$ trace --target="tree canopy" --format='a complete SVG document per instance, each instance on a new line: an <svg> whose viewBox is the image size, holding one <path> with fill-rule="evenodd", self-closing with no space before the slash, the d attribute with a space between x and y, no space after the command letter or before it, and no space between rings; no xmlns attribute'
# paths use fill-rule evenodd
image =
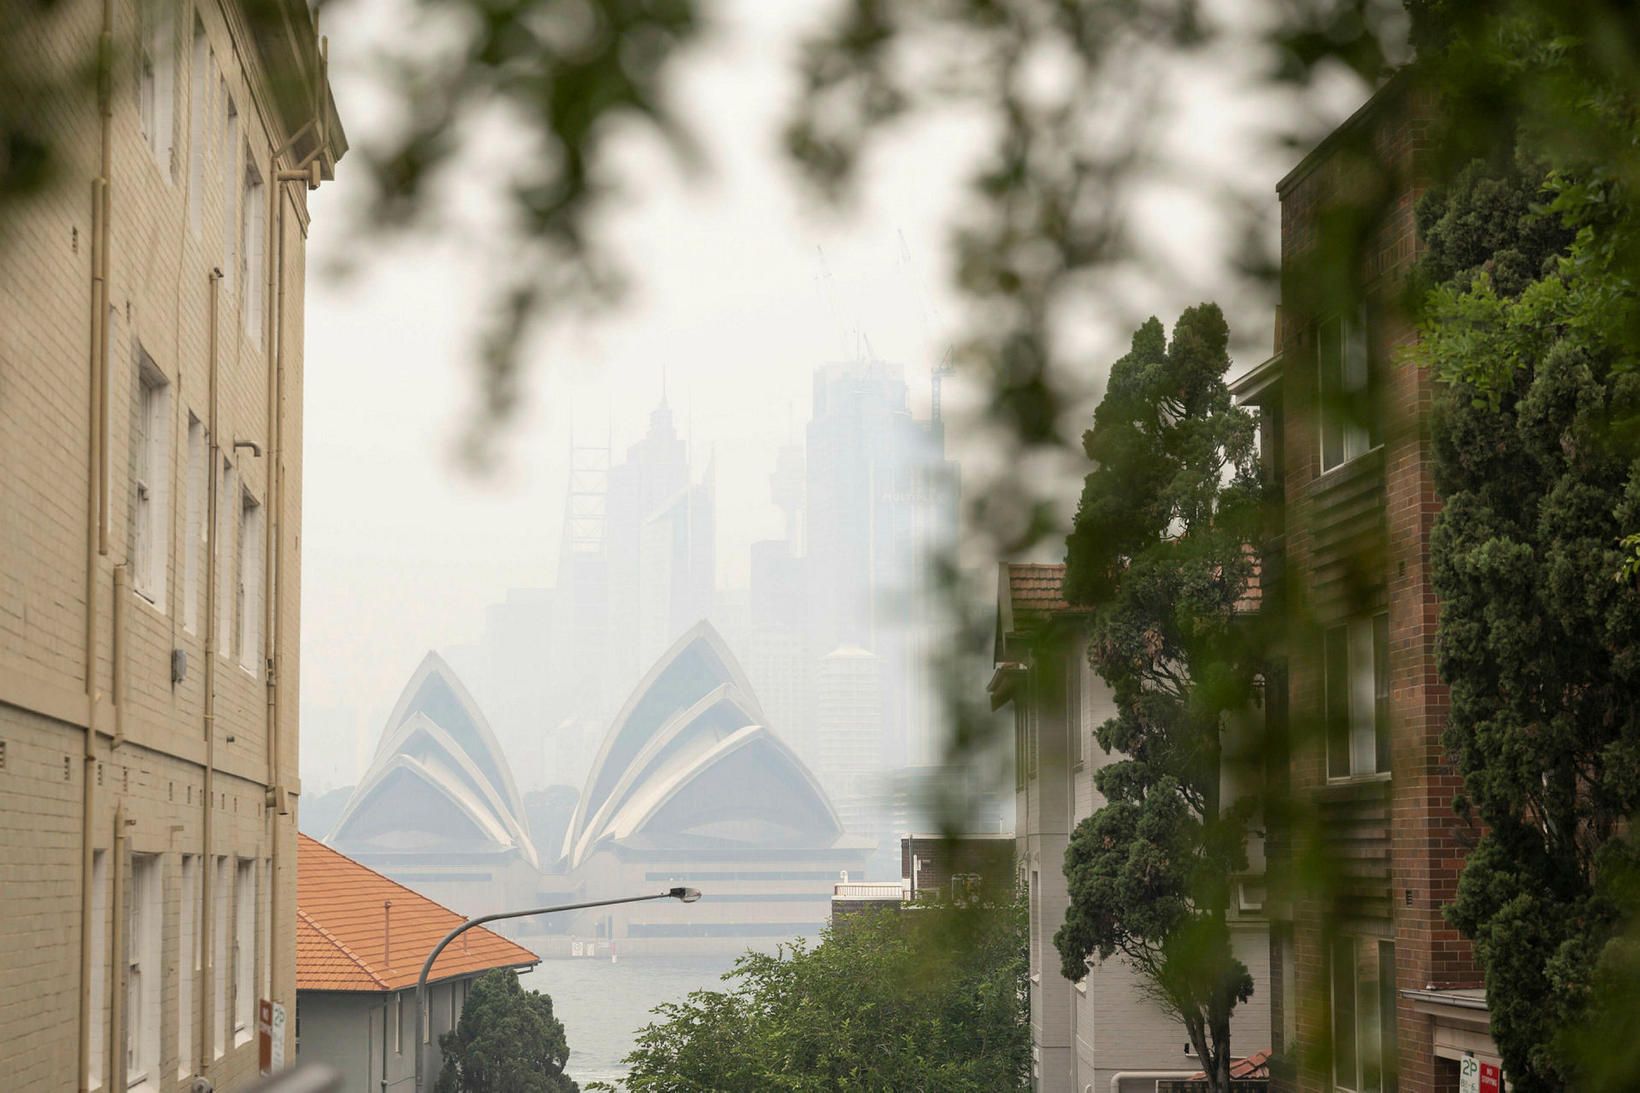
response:
<svg viewBox="0 0 1640 1093"><path fill-rule="evenodd" d="M1479 822L1478 843L1467 858L1449 918L1471 937L1486 974L1492 1028L1514 1088L1523 1092L1603 1085L1573 1044L1579 1030L1617 1000L1590 995L1604 962L1628 959L1620 931L1637 862L1628 826L1640 801L1640 587L1624 567L1624 537L1640 523L1640 374L1607 305L1614 283L1598 252L1613 202L1593 212L1586 188L1530 159L1474 164L1422 202L1419 219L1433 281L1418 354L1444 381L1433 430L1442 507L1430 543L1440 604L1439 670L1452 689L1446 740L1465 779L1458 809ZM1621 1040L1598 1048L1607 1060L1624 1051Z"/></svg>
<svg viewBox="0 0 1640 1093"><path fill-rule="evenodd" d="M1254 703L1264 652L1248 614L1239 610L1255 574L1251 545L1258 541L1261 492L1251 414L1233 404L1223 377L1229 367L1227 323L1216 304L1203 304L1183 312L1169 341L1154 317L1135 332L1130 352L1116 363L1083 447L1095 468L1088 474L1067 546L1065 596L1091 610L1089 660L1111 689L1118 714L1097 729L1100 745L1119 757L1094 775L1105 803L1076 828L1065 858L1071 908L1055 939L1067 979L1082 980L1090 952L1106 960L1119 952L1141 972L1159 1002L1181 1019L1216 1089L1229 1090L1230 1013L1254 991L1250 974L1232 952L1226 915L1233 877L1247 869L1246 842L1251 798L1225 801L1222 794L1225 725Z"/></svg>
<svg viewBox="0 0 1640 1093"><path fill-rule="evenodd" d="M900 912L866 911L829 925L812 948L801 940L772 954L747 953L726 976L726 990L693 992L685 1002L658 1006L659 1021L640 1031L624 1087L634 1093L755 1093L761 1091L897 1090L948 1093L993 1093L1030 1087L1025 917L1019 905L1003 907L921 907Z"/></svg>
<svg viewBox="0 0 1640 1093"><path fill-rule="evenodd" d="M455 1028L438 1039L445 1061L436 1086L438 1093L576 1093L579 1086L564 1073L569 1051L563 1024L554 1016L551 998L542 992L523 990L514 971L496 968L473 983Z"/></svg>

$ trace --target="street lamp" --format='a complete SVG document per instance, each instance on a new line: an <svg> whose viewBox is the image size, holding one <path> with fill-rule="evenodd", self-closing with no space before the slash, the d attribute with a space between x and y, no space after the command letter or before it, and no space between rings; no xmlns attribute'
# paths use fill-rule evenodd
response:
<svg viewBox="0 0 1640 1093"><path fill-rule="evenodd" d="M416 991L416 1014L414 1087L415 1093L424 1093L423 1075L424 1061L423 1044L427 981L436 959L453 940L471 928L494 921L606 906L664 899L676 899L684 903L694 903L702 897L698 888L674 887L660 893L530 909L498 912L468 919L447 934L429 953L419 974Z"/></svg>

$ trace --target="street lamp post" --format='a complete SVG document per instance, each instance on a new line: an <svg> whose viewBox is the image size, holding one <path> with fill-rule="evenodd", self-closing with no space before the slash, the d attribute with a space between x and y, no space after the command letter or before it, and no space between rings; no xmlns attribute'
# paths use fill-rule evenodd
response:
<svg viewBox="0 0 1640 1093"><path fill-rule="evenodd" d="M454 939L473 927L500 920L534 916L574 910L663 899L677 899L685 903L697 902L701 897L699 889L674 887L660 893L530 909L498 912L468 919L451 931L431 950L420 971L416 991L416 1014L414 1086L415 1093L424 1093L424 1048L423 1044L427 981L437 957Z"/></svg>

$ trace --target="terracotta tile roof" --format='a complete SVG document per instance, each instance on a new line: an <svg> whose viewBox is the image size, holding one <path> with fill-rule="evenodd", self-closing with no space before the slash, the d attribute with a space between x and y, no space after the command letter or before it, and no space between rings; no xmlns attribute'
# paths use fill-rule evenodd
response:
<svg viewBox="0 0 1640 1093"><path fill-rule="evenodd" d="M297 986L299 990L356 991L386 991L414 987L425 956L442 937L463 920L463 916L399 884L307 836L298 835ZM496 968L529 966L540 962L536 954L483 927L476 927L448 946L431 971L430 982ZM390 935L384 905L391 900Z"/></svg>
<svg viewBox="0 0 1640 1093"><path fill-rule="evenodd" d="M1009 563L1008 568L1009 593L1016 622L1028 617L1067 611L1071 609L1063 596L1065 565L1059 564Z"/></svg>
<svg viewBox="0 0 1640 1093"><path fill-rule="evenodd" d="M1272 1055L1272 1050L1265 1049L1245 1058L1232 1060L1230 1067L1230 1076L1232 1080L1269 1080L1269 1062ZM1197 1072L1190 1080L1194 1081L1199 1080L1205 1081L1205 1072Z"/></svg>

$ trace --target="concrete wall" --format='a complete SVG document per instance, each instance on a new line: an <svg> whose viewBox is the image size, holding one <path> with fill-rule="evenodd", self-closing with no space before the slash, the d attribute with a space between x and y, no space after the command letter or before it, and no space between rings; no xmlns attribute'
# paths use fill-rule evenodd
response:
<svg viewBox="0 0 1640 1093"><path fill-rule="evenodd" d="M302 1061L320 1061L336 1069L343 1077L343 1089L349 1093L410 1088L414 1078L415 992L413 988L394 992L368 993L301 991L298 997L299 1040L298 1055ZM430 1030L427 1040L424 1068L429 1089L435 1083L443 1062L437 1038L450 1030L458 1019L474 977L466 977L429 986Z"/></svg>
<svg viewBox="0 0 1640 1093"><path fill-rule="evenodd" d="M265 104L265 88L238 66L257 51L229 26L237 4L197 7L208 50L196 231L189 214L194 6L170 1L175 58L173 158L160 163L140 128L131 58L138 35L138 4L114 0L108 291L107 417L102 459L94 459L92 319L93 307L94 179L100 172L98 107L91 87L78 85L38 104L59 170L52 185L29 203L8 203L0 257L0 741L0 975L12 988L0 1006L0 1089L71 1090L78 1086L81 919L98 901L102 983L90 1019L101 1031L100 1086L117 1084L125 1056L111 1000L123 999L123 962L114 942L116 878L129 890L130 853L157 855L161 913L157 1011L141 1015L159 1030L159 1064L144 1088L178 1090L200 1069L222 1090L243 1087L256 1074L256 1042L230 1036L220 1058L196 1030L188 1059L182 1057L179 1030L211 1022L213 948L206 948L189 1010L182 1012L182 975L195 975L181 948L183 854L256 862L253 993L294 1005L294 812L268 808L269 786L296 791L302 345L300 311L306 219L304 188L273 183L273 146L285 139ZM258 592L275 603L273 626L262 623L263 653L281 666L271 695L261 654L226 651L216 659L216 730L208 748L205 715L205 544L188 530L188 413L208 421L210 274L240 231L238 201L248 153L264 179L263 328L246 331L240 271L221 289L218 321L219 453L279 531L275 552L258 543L264 579ZM116 584L116 569L133 563L139 344L165 382L167 457L149 471L150 489L167 498L153 538L159 574L150 599ZM99 4L56 7L12 44L50 73L90 64L100 29ZM274 452L269 410L269 346L284 343L283 449ZM275 331L276 287L264 283L279 245L276 197L284 203L286 314ZM85 842L110 854L101 896L82 886L81 849ZM184 602L190 550L199 576L198 614ZM218 556L234 565L238 496ZM107 520L98 515L95 465L106 468ZM270 756L271 696L279 699L278 754ZM237 134L230 143L223 131L227 95L237 109ZM275 457L284 470L284 509L270 490ZM172 650L187 657L186 678L172 684ZM283 585L270 588L274 554L284 554ZM254 441L263 455L232 449L233 438Z"/></svg>

